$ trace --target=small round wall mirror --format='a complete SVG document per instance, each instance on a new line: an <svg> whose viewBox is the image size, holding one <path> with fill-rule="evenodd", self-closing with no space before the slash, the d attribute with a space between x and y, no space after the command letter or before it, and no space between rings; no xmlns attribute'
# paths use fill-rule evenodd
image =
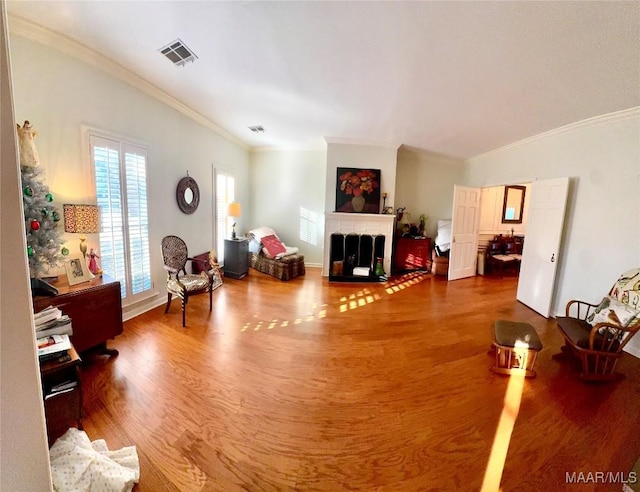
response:
<svg viewBox="0 0 640 492"><path fill-rule="evenodd" d="M178 206L183 213L188 214L192 214L198 208L200 196L198 186L195 180L188 176L181 179L178 184L176 191L176 198Z"/></svg>
<svg viewBox="0 0 640 492"><path fill-rule="evenodd" d="M194 196L193 192L191 188L187 188L184 193L184 201L189 205L192 203Z"/></svg>

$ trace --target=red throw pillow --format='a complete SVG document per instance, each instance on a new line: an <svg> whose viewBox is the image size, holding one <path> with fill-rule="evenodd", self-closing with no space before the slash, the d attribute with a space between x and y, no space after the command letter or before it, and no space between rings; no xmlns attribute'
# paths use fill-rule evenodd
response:
<svg viewBox="0 0 640 492"><path fill-rule="evenodd" d="M267 252L270 257L275 257L279 254L286 252L284 245L280 241L275 235L270 235L262 238L262 243L264 248Z"/></svg>

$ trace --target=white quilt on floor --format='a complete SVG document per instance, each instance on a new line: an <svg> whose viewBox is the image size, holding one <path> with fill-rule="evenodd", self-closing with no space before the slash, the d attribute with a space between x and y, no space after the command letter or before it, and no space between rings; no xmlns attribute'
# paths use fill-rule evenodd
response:
<svg viewBox="0 0 640 492"><path fill-rule="evenodd" d="M139 480L140 470L137 452L135 446L126 447L119 450L109 451L104 440L98 440L91 442L85 432L71 427L67 432L56 441L50 450L50 462L54 489L59 492L93 492L130 491Z"/></svg>

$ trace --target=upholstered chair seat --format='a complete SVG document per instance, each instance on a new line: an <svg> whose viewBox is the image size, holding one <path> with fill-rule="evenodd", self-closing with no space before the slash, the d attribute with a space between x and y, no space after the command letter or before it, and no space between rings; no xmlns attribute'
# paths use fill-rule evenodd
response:
<svg viewBox="0 0 640 492"><path fill-rule="evenodd" d="M186 291L190 293L194 293L198 291L207 290L209 283L207 276L187 274L180 277L180 280L172 279L168 281L167 286L168 291L178 296L182 296L182 292Z"/></svg>
<svg viewBox="0 0 640 492"><path fill-rule="evenodd" d="M615 372L617 362L623 355L623 349L629 341L640 329L640 269L635 268L622 274L611 289L598 305L579 300L572 300L567 303L565 312L566 316L557 318L558 327L565 340L564 351L574 354L581 362L582 370L580 377L587 381L603 381L616 379L622 376Z"/></svg>

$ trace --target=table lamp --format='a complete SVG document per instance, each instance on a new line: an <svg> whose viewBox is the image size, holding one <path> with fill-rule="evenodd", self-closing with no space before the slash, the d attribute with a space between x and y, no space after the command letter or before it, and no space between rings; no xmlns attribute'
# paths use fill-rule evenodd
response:
<svg viewBox="0 0 640 492"><path fill-rule="evenodd" d="M228 205L227 217L237 218L241 217L241 204L238 202L233 202ZM232 226L232 230L231 239L236 239L236 233L235 228L236 222L234 222Z"/></svg>
<svg viewBox="0 0 640 492"><path fill-rule="evenodd" d="M87 248L86 239L85 234L99 232L98 220L99 210L97 205L73 204L64 204L63 207L64 214L65 232L76 233L81 234L80 239L80 250L86 259Z"/></svg>

